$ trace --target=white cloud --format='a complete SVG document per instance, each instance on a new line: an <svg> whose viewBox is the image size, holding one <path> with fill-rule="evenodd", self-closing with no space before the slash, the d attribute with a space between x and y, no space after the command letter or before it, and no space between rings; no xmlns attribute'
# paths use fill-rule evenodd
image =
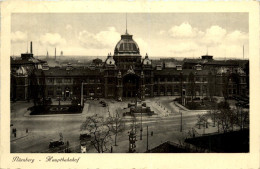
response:
<svg viewBox="0 0 260 169"><path fill-rule="evenodd" d="M118 33L114 27L108 27L107 30L103 31L101 31L95 34L87 31L88 30L84 30L78 33L78 39L80 43L80 44L86 48L110 48L111 51L111 48L115 47L116 43L120 40L120 33Z"/></svg>
<svg viewBox="0 0 260 169"><path fill-rule="evenodd" d="M248 34L245 33L238 30L236 30L228 34L227 35L226 37L227 41L234 42L243 42L248 40Z"/></svg>
<svg viewBox="0 0 260 169"><path fill-rule="evenodd" d="M230 57L240 57L241 55L242 46L245 44L245 49L248 44L248 33L242 32L238 30L228 31L222 27L218 25L212 25L208 27L208 28L204 30L200 30L192 27L189 23L183 23L180 25L171 27L168 31L169 38L167 41L165 40L164 44L169 44L162 47L157 47L163 52L168 53L172 56L185 56L183 57L191 56L195 53L199 53L203 54L206 53L207 46L209 49L209 53L218 57L220 56L223 57L225 56Z"/></svg>
<svg viewBox="0 0 260 169"><path fill-rule="evenodd" d="M143 55L145 55L145 53L150 53L150 49L148 43L144 40L141 38L138 38L134 39L138 45L141 53Z"/></svg>
<svg viewBox="0 0 260 169"><path fill-rule="evenodd" d="M185 22L183 23L182 24L178 26L174 26L171 28L170 28L168 32L171 37L178 38L192 38L196 37L199 33L199 32L197 28L192 28L192 27L189 23Z"/></svg>
<svg viewBox="0 0 260 169"><path fill-rule="evenodd" d="M223 42L225 39L227 32L226 30L219 26L215 25L212 26L206 30L206 31L201 40L202 45L203 44L206 44L208 46L213 46L218 44L223 43Z"/></svg>
<svg viewBox="0 0 260 169"><path fill-rule="evenodd" d="M45 33L45 34L40 36L40 40L39 40L41 44L49 46L54 46L52 47L60 46L66 44L66 40L63 38L62 38L60 34L56 33Z"/></svg>
<svg viewBox="0 0 260 169"><path fill-rule="evenodd" d="M12 32L11 34L11 38L12 42L18 42L16 43L22 42L26 42L28 39L28 37L27 33L19 31L15 31L17 32Z"/></svg>

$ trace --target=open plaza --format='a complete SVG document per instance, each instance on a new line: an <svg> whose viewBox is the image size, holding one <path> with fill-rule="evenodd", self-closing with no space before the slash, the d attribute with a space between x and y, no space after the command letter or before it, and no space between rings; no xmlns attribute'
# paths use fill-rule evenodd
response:
<svg viewBox="0 0 260 169"><path fill-rule="evenodd" d="M126 109L129 102L130 101L118 102L107 99L108 107L103 107L98 100L87 100L84 107L82 114L58 115L31 115L27 109L29 107L33 105L32 103L20 102L12 103L11 120L12 128L17 128L17 136L15 137L11 134L11 152L49 152L49 142L52 140L59 140L59 133L62 133L64 141L69 141L71 147L78 147L80 143L79 137L82 131L80 131L80 127L84 120L89 116L95 115L107 117L109 116L113 116L113 112L117 110L122 113L125 107ZM140 140L140 117L137 117L137 143L137 152L146 152L147 134L146 127L148 126L149 131L148 138L149 149L153 148L166 141L172 141L178 143L179 139L183 139L184 135L196 124L197 114L206 113L205 111L189 111L177 106L175 102L173 102L174 97L160 97L156 98L148 99L144 102L146 102L156 114L152 116L142 116L143 133L142 134L144 139ZM114 146L112 152L119 152L124 153L128 151L128 132L132 123L132 116L125 116L124 119L126 122L127 129L123 132L119 134L118 142L118 146ZM183 132L180 132L181 118L180 112L182 112L183 120ZM94 148L90 146L88 152L96 152ZM197 129L199 133L204 131ZM28 129L28 133L26 133L26 129ZM153 132L153 136L151 136L151 132ZM110 146L113 146L112 142ZM210 132L206 130L205 132Z"/></svg>

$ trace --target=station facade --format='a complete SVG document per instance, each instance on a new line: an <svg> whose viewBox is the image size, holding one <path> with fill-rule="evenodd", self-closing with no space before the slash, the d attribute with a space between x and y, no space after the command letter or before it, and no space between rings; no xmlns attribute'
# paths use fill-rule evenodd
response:
<svg viewBox="0 0 260 169"><path fill-rule="evenodd" d="M73 97L79 97L83 94L84 98L112 98L118 100L122 100L125 98L139 97L141 100L147 97L168 96L181 96L197 98L201 98L213 96L228 96L239 95L244 96L248 95L248 88L247 79L249 75L245 73L244 69L236 62L230 62L214 60L212 56L205 55L198 60L185 60L170 67L167 66L167 60L157 64L153 64L153 60L149 58L147 53L143 58L140 54L140 50L138 44L134 41L133 36L126 31L116 45L114 50L114 54L109 53L107 57L103 62L101 59L94 59L91 65L87 67L74 67L70 64L64 67L49 67L47 62L37 62L37 66L27 67L22 64L15 66L15 61L10 60L12 69L11 74L11 98L23 100L24 99L30 99L32 92L30 94L30 85L44 86L45 97L69 99ZM23 79L22 85L18 83ZM27 89L21 90L21 86ZM32 60L33 56L29 58Z"/></svg>

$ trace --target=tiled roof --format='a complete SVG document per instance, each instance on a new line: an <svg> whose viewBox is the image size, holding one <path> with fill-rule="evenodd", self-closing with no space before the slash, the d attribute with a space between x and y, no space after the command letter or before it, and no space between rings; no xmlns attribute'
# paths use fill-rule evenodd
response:
<svg viewBox="0 0 260 169"><path fill-rule="evenodd" d="M203 75L209 75L207 74L211 71L205 69L203 70L186 69L181 70L177 70L174 68L167 68L160 70L156 70L154 71L154 75L159 75L157 76L164 75L180 75L181 71L183 74L184 75L189 75L191 71L192 72L194 73L192 74Z"/></svg>
<svg viewBox="0 0 260 169"><path fill-rule="evenodd" d="M25 60L19 59L13 60L15 59L11 59L11 65L19 65L32 64L39 63L43 63L47 62L39 59L32 58L34 59Z"/></svg>
<svg viewBox="0 0 260 169"><path fill-rule="evenodd" d="M49 70L44 70L45 76L50 77L68 76L88 76L86 75L92 76L96 76L103 75L103 72L101 70L97 69L91 70L93 69L85 68L74 68L71 70L66 70L66 66L64 69L64 67L60 68L56 67L50 67ZM42 70L38 70L36 73L37 76L40 76Z"/></svg>

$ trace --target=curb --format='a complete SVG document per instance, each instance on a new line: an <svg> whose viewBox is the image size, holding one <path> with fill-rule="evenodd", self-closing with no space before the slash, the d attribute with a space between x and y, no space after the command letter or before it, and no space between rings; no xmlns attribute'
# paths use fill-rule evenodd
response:
<svg viewBox="0 0 260 169"><path fill-rule="evenodd" d="M22 136L21 137L11 140L11 142L24 138L28 136L30 134L26 134L28 135Z"/></svg>
<svg viewBox="0 0 260 169"><path fill-rule="evenodd" d="M27 110L24 115L24 117L49 117L64 116L78 116L87 115L87 113L83 114L85 113L71 114L53 114L39 115L30 115L30 111L28 110ZM86 104L86 105L88 109L89 104ZM85 105L82 111L83 113L83 111L85 107Z"/></svg>

